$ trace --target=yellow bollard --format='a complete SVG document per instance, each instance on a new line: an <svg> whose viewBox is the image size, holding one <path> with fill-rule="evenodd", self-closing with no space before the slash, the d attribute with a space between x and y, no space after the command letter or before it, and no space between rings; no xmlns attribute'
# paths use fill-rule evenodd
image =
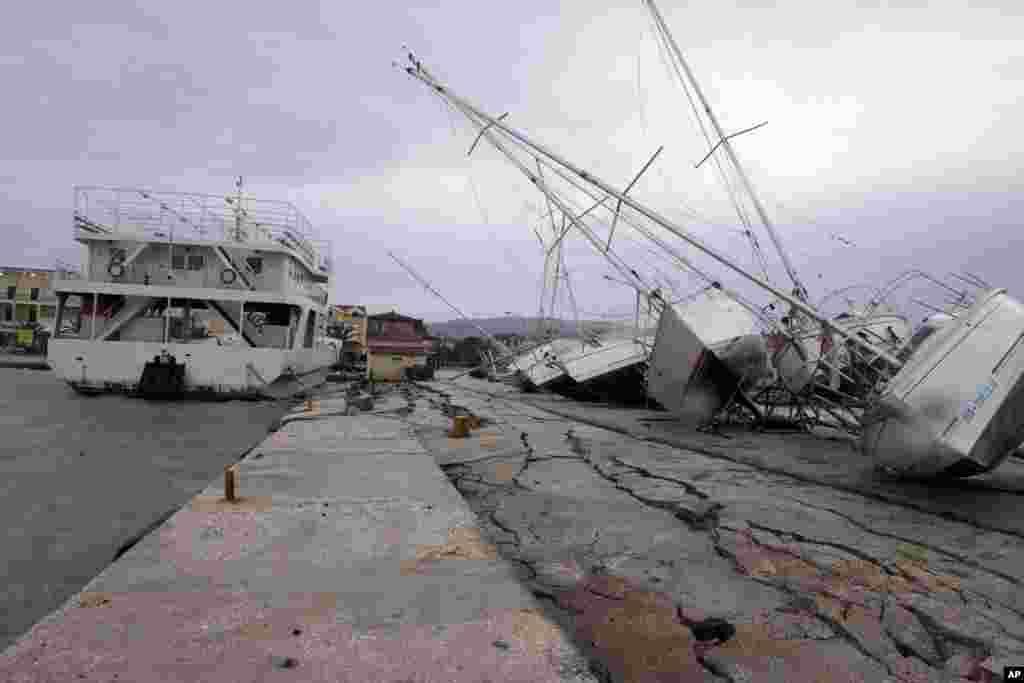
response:
<svg viewBox="0 0 1024 683"><path fill-rule="evenodd" d="M237 482L237 465L233 465L225 469L225 480L224 484L225 498L228 502L237 502L236 488Z"/></svg>
<svg viewBox="0 0 1024 683"><path fill-rule="evenodd" d="M468 416L459 415L453 418L453 427L449 434L450 438L464 438L468 436L469 432L469 421Z"/></svg>

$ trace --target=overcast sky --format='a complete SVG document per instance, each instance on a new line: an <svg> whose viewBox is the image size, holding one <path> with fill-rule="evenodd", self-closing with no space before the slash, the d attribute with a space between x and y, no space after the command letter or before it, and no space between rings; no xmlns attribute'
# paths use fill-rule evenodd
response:
<svg viewBox="0 0 1024 683"><path fill-rule="evenodd" d="M622 187L661 144L666 150L633 193L749 266L754 262L710 166L693 168L706 151L682 93L669 77L641 2L551 1L408 3L119 2L34 2L10 7L0 28L0 79L4 92L0 141L0 262L47 267L57 258L79 260L71 231L72 186L80 183L227 194L240 173L254 196L293 201L332 244L337 269L334 302L388 305L432 321L453 317L386 255L392 249L470 315L532 314L538 310L542 257L534 232L544 200L490 149L465 156L473 136L424 87L393 67L406 43L452 88L591 170ZM1024 93L1024 10L1018 2L742 2L661 0L661 11L728 131L768 123L735 144L815 299L840 286L888 279L910 266L943 273L966 269L1020 296ZM566 249L578 307L587 314L629 311L630 291L601 279L610 271L578 237Z"/></svg>

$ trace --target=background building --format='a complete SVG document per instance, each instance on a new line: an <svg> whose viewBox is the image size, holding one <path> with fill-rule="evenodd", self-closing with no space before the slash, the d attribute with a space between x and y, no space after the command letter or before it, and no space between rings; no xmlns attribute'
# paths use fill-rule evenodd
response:
<svg viewBox="0 0 1024 683"><path fill-rule="evenodd" d="M57 299L54 289L58 276L73 277L77 275L75 271L64 266L60 272L53 269L0 266L0 348L5 349L19 348L39 353L45 353L48 339L56 322ZM77 318L80 302L76 299L68 301L65 321L71 321Z"/></svg>
<svg viewBox="0 0 1024 683"><path fill-rule="evenodd" d="M57 301L54 291L55 270L49 269L11 267L0 266L0 322L13 323L24 323L37 322L44 326L52 326L55 316Z"/></svg>
<svg viewBox="0 0 1024 683"><path fill-rule="evenodd" d="M333 317L328 327L328 336L343 340L341 351L340 360L344 366L351 366L366 359L367 345L367 316L365 307L357 305L334 305L333 310Z"/></svg>
<svg viewBox="0 0 1024 683"><path fill-rule="evenodd" d="M366 353L367 337L367 328L366 324L367 314L365 307L357 305L335 305L334 310L334 322L339 325L349 330L346 350L360 355Z"/></svg>
<svg viewBox="0 0 1024 683"><path fill-rule="evenodd" d="M392 312L367 317L368 372L374 380L385 381L401 381L405 368L419 367L426 368L434 345L429 336L422 320L404 316Z"/></svg>

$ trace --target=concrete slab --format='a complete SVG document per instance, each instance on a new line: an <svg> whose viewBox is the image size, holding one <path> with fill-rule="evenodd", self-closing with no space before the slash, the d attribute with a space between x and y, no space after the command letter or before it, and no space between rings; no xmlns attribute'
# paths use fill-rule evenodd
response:
<svg viewBox="0 0 1024 683"><path fill-rule="evenodd" d="M538 602L517 580L517 572L479 533L475 516L414 435L414 425L384 411L406 408L406 401L384 401L378 414L324 416L328 401L272 434L239 465L238 503L224 502L218 481L86 586L85 590L41 622L0 656L0 678L6 681L125 680L278 680L282 675L304 681L598 681L575 646L542 611Z"/></svg>
<svg viewBox="0 0 1024 683"><path fill-rule="evenodd" d="M690 680L689 676L710 675L710 680L803 681L994 681L1004 664L1024 661L1024 584L1018 571L1024 558L1024 537L1017 530L1020 495L967 484L958 489L909 484L904 491L891 481L880 495L856 479L857 454L846 445L802 436L737 434L730 440L647 425L648 411L619 410L517 393L497 384L460 380L456 386L438 382L429 387L497 424L502 444L520 443L518 456L510 448L498 461L515 468L514 477L503 481L482 448L469 439L455 456L440 439L423 438L472 507L501 554L520 565L531 591L548 598L548 608L585 652L603 661L615 680ZM735 639L710 651L696 670L693 634L682 625L708 616L725 618L737 627ZM854 475L840 471L843 462L853 462ZM954 513L950 509L954 500L967 503ZM679 445L700 442L700 450Z"/></svg>

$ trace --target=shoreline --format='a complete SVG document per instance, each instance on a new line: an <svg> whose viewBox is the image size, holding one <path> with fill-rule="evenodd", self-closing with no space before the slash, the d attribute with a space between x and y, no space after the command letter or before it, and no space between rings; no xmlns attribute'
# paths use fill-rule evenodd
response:
<svg viewBox="0 0 1024 683"><path fill-rule="evenodd" d="M0 353L0 369L18 369L41 370L52 370L44 355L32 354L22 354Z"/></svg>

